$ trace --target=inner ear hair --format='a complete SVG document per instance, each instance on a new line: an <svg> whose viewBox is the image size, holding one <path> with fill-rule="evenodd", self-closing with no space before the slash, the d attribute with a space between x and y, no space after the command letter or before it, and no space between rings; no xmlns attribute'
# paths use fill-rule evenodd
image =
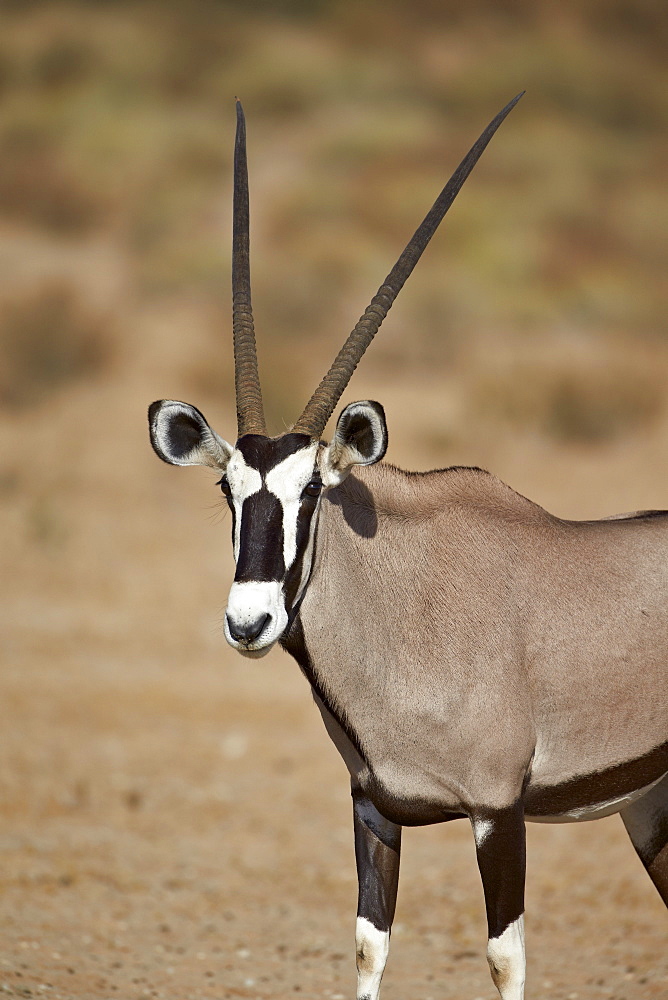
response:
<svg viewBox="0 0 668 1000"><path fill-rule="evenodd" d="M378 461L384 456L387 445L387 435L384 411L379 403L372 401L362 401L348 405L342 413L337 424L332 449L332 459L334 464L340 468L356 464L372 464Z"/></svg>
<svg viewBox="0 0 668 1000"><path fill-rule="evenodd" d="M196 421L191 413L180 411L170 417L168 430L170 442L170 449L173 455L185 458L201 447L205 432L199 421Z"/></svg>
<svg viewBox="0 0 668 1000"><path fill-rule="evenodd" d="M345 417L345 426L342 430L341 436L345 445L354 448L365 460L373 456L375 439L374 429L366 414L367 413L356 412Z"/></svg>
<svg viewBox="0 0 668 1000"><path fill-rule="evenodd" d="M231 447L213 431L203 415L196 407L175 400L163 400L152 404L149 410L149 419L152 445L159 457L170 464L179 465L202 465L219 470L224 470L231 454Z"/></svg>

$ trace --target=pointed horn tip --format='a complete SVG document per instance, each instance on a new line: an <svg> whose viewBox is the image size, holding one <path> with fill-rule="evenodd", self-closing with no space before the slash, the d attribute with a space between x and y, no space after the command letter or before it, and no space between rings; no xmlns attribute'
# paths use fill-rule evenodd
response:
<svg viewBox="0 0 668 1000"><path fill-rule="evenodd" d="M512 109L526 93L526 90L523 90L515 96L506 106L506 108L508 111Z"/></svg>
<svg viewBox="0 0 668 1000"><path fill-rule="evenodd" d="M333 374L339 355L294 426L293 431L305 432L319 437L363 354L428 243L457 194L492 137L509 113L525 94L525 89L513 97L489 124L450 179L409 243L369 306L351 333L342 350L347 349L354 337L359 335L361 326L381 295L388 301L381 312L376 311L363 338L361 351L356 354L357 359L350 368L342 363L344 381L337 375L335 381L339 385L333 390L323 385ZM403 265L404 257L409 251L414 252L413 259L405 256L409 266ZM321 407L327 407L327 415L321 414L315 415ZM435 221L430 220L435 214Z"/></svg>
<svg viewBox="0 0 668 1000"><path fill-rule="evenodd" d="M486 135L488 136L487 141L514 108L527 91L523 90L505 105L488 126L481 138Z"/></svg>

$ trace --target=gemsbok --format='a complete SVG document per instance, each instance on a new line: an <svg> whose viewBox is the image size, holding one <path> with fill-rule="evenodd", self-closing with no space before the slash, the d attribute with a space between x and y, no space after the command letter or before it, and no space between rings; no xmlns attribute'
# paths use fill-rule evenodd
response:
<svg viewBox="0 0 668 1000"><path fill-rule="evenodd" d="M350 771L359 893L356 930L357 1000L377 1000L395 911L402 828L466 817L471 821L487 910L489 968L502 1000L523 998L525 974L524 940L525 820L567 823L620 813L635 849L668 906L668 513L645 511L592 521L570 521L553 516L479 468L456 467L412 474L382 462L388 444L384 409L375 401L354 402L342 410L329 445L320 437L357 364L471 170L520 94L490 123L456 170L355 327L292 429L276 437L268 436L262 407L250 294L248 190L244 115L238 102L235 146L232 286L238 437L235 445L223 441L194 406L171 400L155 401L148 410L152 445L159 457L172 465L205 465L222 475L219 484L230 508L236 569L223 625L227 642L246 657L260 657L278 643L294 657L308 680L327 731Z"/></svg>

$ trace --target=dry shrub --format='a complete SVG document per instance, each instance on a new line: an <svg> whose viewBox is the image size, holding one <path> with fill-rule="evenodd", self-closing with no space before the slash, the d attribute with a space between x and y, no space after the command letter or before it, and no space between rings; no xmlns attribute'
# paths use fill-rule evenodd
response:
<svg viewBox="0 0 668 1000"><path fill-rule="evenodd" d="M526 431L536 431L556 441L573 444L593 444L604 443L644 429L658 417L664 405L665 370L660 364L654 369L648 359L611 358L603 354L599 361L576 365L540 363L519 364L506 371L485 375L477 385L474 408L486 418L502 419Z"/></svg>
<svg viewBox="0 0 668 1000"><path fill-rule="evenodd" d="M229 25L226 31L219 23L217 30L212 30L211 18L190 8L173 10L163 23L164 31L164 43L157 66L155 83L158 91L168 100L200 100L210 94L213 87L212 81L219 67L230 61L234 54L236 32ZM221 12L212 10L207 12L215 18Z"/></svg>
<svg viewBox="0 0 668 1000"><path fill-rule="evenodd" d="M643 428L657 416L662 406L662 396L657 382L644 373L618 369L610 371L601 371L586 379L574 374L564 375L556 379L546 400L544 419L545 430L551 436L560 440L578 442L602 442Z"/></svg>
<svg viewBox="0 0 668 1000"><path fill-rule="evenodd" d="M5 49L0 48L0 97L5 97L11 86L13 81L14 73L13 61L10 52Z"/></svg>
<svg viewBox="0 0 668 1000"><path fill-rule="evenodd" d="M48 40L46 46L37 54L32 67L32 75L35 81L39 85L52 91L82 83L94 71L94 55L92 49L81 39L65 37L58 37Z"/></svg>
<svg viewBox="0 0 668 1000"><path fill-rule="evenodd" d="M23 408L37 405L73 381L93 376L104 369L109 359L109 339L106 319L84 307L72 287L55 283L40 289L37 293L8 302L0 312L0 405L5 408Z"/></svg>
<svg viewBox="0 0 668 1000"><path fill-rule="evenodd" d="M80 236L94 229L103 219L105 212L104 198L90 188L65 162L53 142L38 130L28 126L19 126L7 130L0 139L0 212L9 218L17 219L61 235Z"/></svg>

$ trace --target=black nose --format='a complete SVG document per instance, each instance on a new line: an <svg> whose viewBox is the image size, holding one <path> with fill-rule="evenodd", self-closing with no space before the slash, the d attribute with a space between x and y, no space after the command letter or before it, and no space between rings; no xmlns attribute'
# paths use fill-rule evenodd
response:
<svg viewBox="0 0 668 1000"><path fill-rule="evenodd" d="M244 624L237 623L232 621L229 616L226 615L229 632L232 638L239 643L249 644L258 638L264 630L270 619L270 615L266 614L255 620Z"/></svg>

